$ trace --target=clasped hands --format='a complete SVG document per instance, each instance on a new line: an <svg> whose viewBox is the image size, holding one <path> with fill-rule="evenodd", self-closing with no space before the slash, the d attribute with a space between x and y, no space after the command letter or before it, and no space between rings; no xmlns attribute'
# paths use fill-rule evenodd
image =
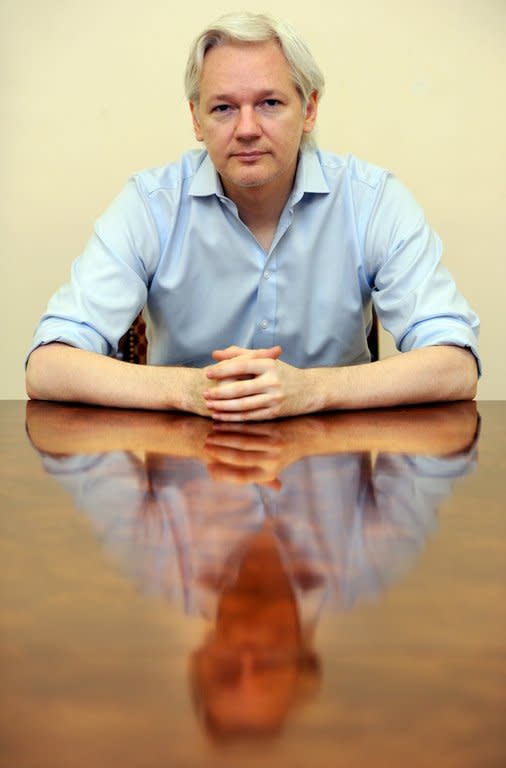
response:
<svg viewBox="0 0 506 768"><path fill-rule="evenodd" d="M297 368L279 360L282 350L279 346L263 349L251 350L235 346L231 346L223 350L215 350L211 355L217 362L203 370L209 384L203 393L206 407L213 419L220 421L235 422L263 420L300 414L315 410L311 403L306 370Z"/></svg>

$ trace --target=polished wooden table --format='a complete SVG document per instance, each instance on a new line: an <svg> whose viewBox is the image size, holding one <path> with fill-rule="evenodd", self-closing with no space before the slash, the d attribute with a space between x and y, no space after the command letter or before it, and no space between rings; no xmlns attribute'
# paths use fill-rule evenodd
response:
<svg viewBox="0 0 506 768"><path fill-rule="evenodd" d="M27 402L1 402L0 761L1 768L173 768L199 766L322 768L381 766L500 768L506 766L506 403L466 403L358 413L329 414L223 429L200 417Z"/></svg>

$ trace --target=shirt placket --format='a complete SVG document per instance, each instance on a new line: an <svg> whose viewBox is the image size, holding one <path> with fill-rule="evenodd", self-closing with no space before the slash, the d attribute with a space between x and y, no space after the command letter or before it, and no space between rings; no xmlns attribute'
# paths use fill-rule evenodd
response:
<svg viewBox="0 0 506 768"><path fill-rule="evenodd" d="M278 244L290 225L293 211L289 210L283 212L268 255L262 250L263 264L258 287L255 321L255 331L253 339L253 348L259 348L269 347L276 344L277 291L278 286L277 251Z"/></svg>

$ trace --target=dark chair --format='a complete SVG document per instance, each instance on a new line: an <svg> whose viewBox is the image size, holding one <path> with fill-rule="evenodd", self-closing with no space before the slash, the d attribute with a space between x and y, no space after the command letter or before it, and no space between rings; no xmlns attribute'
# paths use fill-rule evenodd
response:
<svg viewBox="0 0 506 768"><path fill-rule="evenodd" d="M146 325L141 312L134 321L128 330L119 341L118 346L118 358L126 362L141 364L146 364L147 360L147 351L148 343L146 333Z"/></svg>
<svg viewBox="0 0 506 768"><path fill-rule="evenodd" d="M373 309L372 319L372 323L370 331L368 336L367 341L371 356L371 361L373 362L379 360L379 335L378 322L377 315Z"/></svg>

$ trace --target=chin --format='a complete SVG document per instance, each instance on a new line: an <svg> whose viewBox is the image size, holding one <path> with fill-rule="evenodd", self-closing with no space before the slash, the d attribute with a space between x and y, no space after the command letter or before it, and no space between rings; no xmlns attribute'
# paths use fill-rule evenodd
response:
<svg viewBox="0 0 506 768"><path fill-rule="evenodd" d="M234 174L233 176L229 176L227 180L234 185L241 188L253 188L266 186L274 180L280 175L279 172L273 172L271 173L254 173Z"/></svg>
<svg viewBox="0 0 506 768"><path fill-rule="evenodd" d="M234 182L236 187L247 188L253 188L265 186L272 179L239 179Z"/></svg>

